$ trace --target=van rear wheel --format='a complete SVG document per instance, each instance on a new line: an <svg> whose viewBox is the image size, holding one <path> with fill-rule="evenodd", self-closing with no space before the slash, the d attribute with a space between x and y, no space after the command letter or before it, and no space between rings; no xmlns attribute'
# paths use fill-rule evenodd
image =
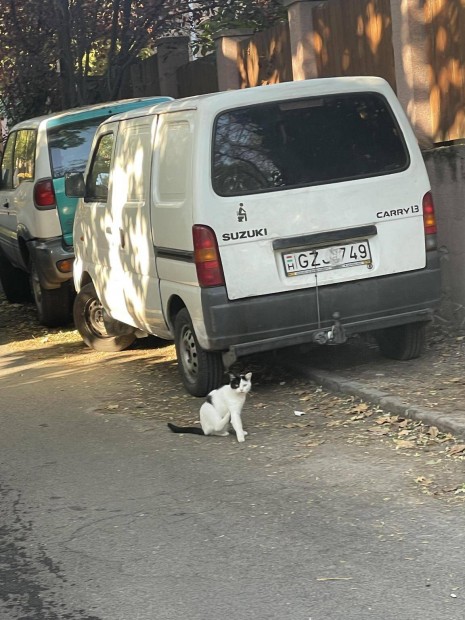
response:
<svg viewBox="0 0 465 620"><path fill-rule="evenodd" d="M98 351L105 352L118 352L127 348L133 343L136 338L134 332L115 335L109 332L105 324L104 317L105 311L96 293L94 284L91 282L81 288L75 299L73 309L73 313L75 325L86 345Z"/></svg>
<svg viewBox="0 0 465 620"><path fill-rule="evenodd" d="M426 323L421 322L417 323L412 323L384 329L377 332L375 336L381 353L388 358L405 361L419 357L423 353L426 343Z"/></svg>
<svg viewBox="0 0 465 620"><path fill-rule="evenodd" d="M184 386L191 395L200 397L205 395L221 385L224 370L221 353L206 351L199 345L190 316L186 308L182 308L176 316L175 321L175 342L179 373Z"/></svg>

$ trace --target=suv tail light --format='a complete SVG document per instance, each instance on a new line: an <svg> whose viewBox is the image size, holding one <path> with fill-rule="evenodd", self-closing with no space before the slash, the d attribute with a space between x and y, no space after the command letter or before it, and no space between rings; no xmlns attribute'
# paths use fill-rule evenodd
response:
<svg viewBox="0 0 465 620"><path fill-rule="evenodd" d="M423 215L426 249L429 250L437 249L437 240L436 236L437 230L433 199L431 192L427 192L423 198Z"/></svg>
<svg viewBox="0 0 465 620"><path fill-rule="evenodd" d="M224 285L224 277L216 236L213 230L207 226L199 225L193 225L194 261L196 266L199 285L202 287L210 287Z"/></svg>
<svg viewBox="0 0 465 620"><path fill-rule="evenodd" d="M37 209L43 210L55 208L56 204L55 192L54 191L52 179L43 179L35 183L34 190L34 202Z"/></svg>

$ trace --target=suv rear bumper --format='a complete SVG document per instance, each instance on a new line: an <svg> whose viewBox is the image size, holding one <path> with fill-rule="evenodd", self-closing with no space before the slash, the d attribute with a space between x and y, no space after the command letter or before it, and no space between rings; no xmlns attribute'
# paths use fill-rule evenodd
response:
<svg viewBox="0 0 465 620"><path fill-rule="evenodd" d="M429 252L427 256L427 266L421 270L333 285L295 291L232 301L228 300L225 288L202 289L202 303L207 339L207 343L201 343L204 349L229 352L227 359L232 363L236 358L246 355L314 341L317 334L332 329L337 315L347 336L408 323L431 320L440 300L440 272L438 252Z"/></svg>
<svg viewBox="0 0 465 620"><path fill-rule="evenodd" d="M74 260L74 253L68 249L64 248L61 237L44 240L31 240L28 245L31 260L34 260L41 285L44 289L54 289L58 288L66 282L72 280L73 275L72 271L63 272L58 269L57 264L61 261L70 261L71 265Z"/></svg>

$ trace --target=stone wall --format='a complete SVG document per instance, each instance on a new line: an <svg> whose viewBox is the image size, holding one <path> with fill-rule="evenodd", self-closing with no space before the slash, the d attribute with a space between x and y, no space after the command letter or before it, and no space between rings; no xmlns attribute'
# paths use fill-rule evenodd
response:
<svg viewBox="0 0 465 620"><path fill-rule="evenodd" d="M441 254L441 266L443 297L440 314L443 319L460 328L465 328L465 143L456 143L449 146L438 147L424 152L424 157L430 178L435 206L438 226L438 241Z"/></svg>

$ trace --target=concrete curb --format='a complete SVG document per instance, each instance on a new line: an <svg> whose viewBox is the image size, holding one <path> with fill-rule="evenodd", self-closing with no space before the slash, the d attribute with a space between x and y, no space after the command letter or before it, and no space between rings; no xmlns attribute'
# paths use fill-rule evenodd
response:
<svg viewBox="0 0 465 620"><path fill-rule="evenodd" d="M378 405L384 410L391 413L422 422L426 425L437 427L441 432L450 433L457 437L465 439L465 411L459 411L452 413L444 414L437 410L420 407L411 404L400 398L353 380L348 380L332 372L312 368L300 363L288 360L288 365L292 367L302 375L332 392L341 393L356 396L373 404Z"/></svg>

